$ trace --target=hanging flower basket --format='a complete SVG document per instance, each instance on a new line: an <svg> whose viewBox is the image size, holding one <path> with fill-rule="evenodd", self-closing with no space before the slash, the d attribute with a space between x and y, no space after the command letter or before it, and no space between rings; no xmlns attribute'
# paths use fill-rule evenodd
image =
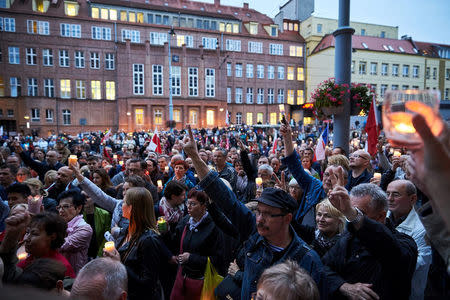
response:
<svg viewBox="0 0 450 300"><path fill-rule="evenodd" d="M363 111L367 115L370 109L371 104L374 97L376 98L375 90L373 89L371 85L366 85L358 83L353 83L350 89L351 107L351 115L359 115Z"/></svg>
<svg viewBox="0 0 450 300"><path fill-rule="evenodd" d="M344 109L344 107L342 104L341 106L333 107L323 107L322 109L322 113L327 116L336 115L343 113Z"/></svg>

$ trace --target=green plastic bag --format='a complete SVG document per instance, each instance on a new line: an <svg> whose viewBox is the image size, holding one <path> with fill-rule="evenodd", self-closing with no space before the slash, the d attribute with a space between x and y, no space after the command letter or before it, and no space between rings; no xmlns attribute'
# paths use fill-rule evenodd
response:
<svg viewBox="0 0 450 300"><path fill-rule="evenodd" d="M214 293L215 288L216 288L223 279L223 277L218 274L210 260L209 256L208 259L205 271L204 278L204 282L201 295L201 300L214 300L216 299Z"/></svg>

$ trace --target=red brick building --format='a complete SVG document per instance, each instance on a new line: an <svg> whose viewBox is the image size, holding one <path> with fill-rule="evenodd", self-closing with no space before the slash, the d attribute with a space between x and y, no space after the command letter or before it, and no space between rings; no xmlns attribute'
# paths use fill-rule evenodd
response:
<svg viewBox="0 0 450 300"><path fill-rule="evenodd" d="M247 3L242 7L222 6L218 0L211 4L184 0L149 1L145 0L124 1L116 0L69 1L57 0L0 0L0 123L6 131L27 132L34 130L43 135L50 133L113 129L131 130L164 128L169 116L169 98L170 74L172 79L173 118L178 129L189 123L194 127L225 127L228 114L230 124L276 124L280 118L280 104L287 104L284 108L288 114L304 103L304 40L299 34L298 21L286 21L285 28L278 28L269 17L249 8ZM171 71L169 75L169 43L171 55Z"/></svg>

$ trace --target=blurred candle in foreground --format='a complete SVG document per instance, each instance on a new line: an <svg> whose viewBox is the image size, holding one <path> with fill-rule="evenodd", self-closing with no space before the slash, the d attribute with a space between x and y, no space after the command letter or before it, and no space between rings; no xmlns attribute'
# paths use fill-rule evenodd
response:
<svg viewBox="0 0 450 300"><path fill-rule="evenodd" d="M164 170L166 171L164 172L168 172L169 170L169 166L166 166Z"/></svg>
<svg viewBox="0 0 450 300"><path fill-rule="evenodd" d="M118 157L117 154L114 154L113 157L114 160L117 160Z"/></svg>
<svg viewBox="0 0 450 300"><path fill-rule="evenodd" d="M401 152L399 151L394 151L393 155L396 157L400 157L401 156Z"/></svg>
<svg viewBox="0 0 450 300"><path fill-rule="evenodd" d="M20 261L27 258L28 254L27 252L21 252L23 253L18 253L17 256L18 260Z"/></svg>
<svg viewBox="0 0 450 300"><path fill-rule="evenodd" d="M70 155L68 161L69 163L69 167L71 165L75 165L77 162L77 156L75 155Z"/></svg>
<svg viewBox="0 0 450 300"><path fill-rule="evenodd" d="M157 182L157 186L160 188L162 188L162 180L158 180Z"/></svg>
<svg viewBox="0 0 450 300"><path fill-rule="evenodd" d="M373 177L378 180L382 179L381 178L381 173L374 173Z"/></svg>
<svg viewBox="0 0 450 300"><path fill-rule="evenodd" d="M261 177L257 177L255 180L255 181L258 186L262 185L262 181L263 182Z"/></svg>
<svg viewBox="0 0 450 300"><path fill-rule="evenodd" d="M123 161L119 161L119 165L123 165Z"/></svg>
<svg viewBox="0 0 450 300"><path fill-rule="evenodd" d="M110 252L114 250L115 249L115 245L113 241L108 241L110 242L106 242L104 248L104 249L106 252Z"/></svg>

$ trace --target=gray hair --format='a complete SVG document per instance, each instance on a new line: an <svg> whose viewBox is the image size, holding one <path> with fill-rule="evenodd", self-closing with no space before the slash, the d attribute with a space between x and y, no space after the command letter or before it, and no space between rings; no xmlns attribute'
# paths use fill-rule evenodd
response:
<svg viewBox="0 0 450 300"><path fill-rule="evenodd" d="M80 271L73 285L72 291L71 295L75 297L84 297L91 300L95 294L97 300L112 300L119 299L123 291L127 291L128 282L126 269L124 265L118 261L115 261L109 258L97 258L85 265ZM86 283L95 281L95 277L103 277L105 283L100 286L97 284L90 285Z"/></svg>
<svg viewBox="0 0 450 300"><path fill-rule="evenodd" d="M361 197L370 196L371 200L370 201L370 206L377 211L382 211L380 210L388 211L388 202L386 193L378 186L370 183L364 183L356 186L351 190L350 195L356 197Z"/></svg>
<svg viewBox="0 0 450 300"><path fill-rule="evenodd" d="M396 180L394 181L399 181L403 184L405 185L405 192L406 192L408 196L415 195L417 195L417 190L415 186L411 181L407 180Z"/></svg>
<svg viewBox="0 0 450 300"><path fill-rule="evenodd" d="M269 171L269 172L272 176L273 172L273 168L270 165L266 164L262 164L262 165L258 167L258 171L261 170L265 170Z"/></svg>

